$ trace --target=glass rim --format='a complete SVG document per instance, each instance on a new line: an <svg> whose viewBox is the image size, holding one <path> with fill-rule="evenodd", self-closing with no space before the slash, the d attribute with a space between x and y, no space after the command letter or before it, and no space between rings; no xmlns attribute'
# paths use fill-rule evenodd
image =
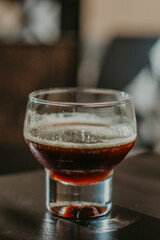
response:
<svg viewBox="0 0 160 240"><path fill-rule="evenodd" d="M52 88L36 90L30 93L29 96L29 100L30 100L35 103L52 105L56 106L71 107L109 107L117 105L123 105L132 102L133 99L131 95L128 93L124 91L111 89L95 88L90 88L72 87L64 88ZM116 95L117 94L121 95L122 99L113 101L103 102L91 102L87 103L79 102L72 102L58 101L54 101L42 99L38 97L36 97L36 95L56 93L65 93L69 92L80 92L94 94L112 94Z"/></svg>

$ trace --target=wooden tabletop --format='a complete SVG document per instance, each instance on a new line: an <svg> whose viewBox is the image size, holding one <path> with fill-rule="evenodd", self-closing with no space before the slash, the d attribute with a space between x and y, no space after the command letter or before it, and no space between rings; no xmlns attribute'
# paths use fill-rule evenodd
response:
<svg viewBox="0 0 160 240"><path fill-rule="evenodd" d="M152 152L146 151L141 151L135 154L132 154L128 157L115 169L113 185L113 208L110 215L92 220L84 220L78 221L56 217L47 211L45 207L45 190L44 171L40 170L0 176L0 187L1 191L0 198L0 240L10 239L23 240L27 239L64 240L75 239L84 240L99 239L130 240L149 239L156 240L160 239L160 156Z"/></svg>

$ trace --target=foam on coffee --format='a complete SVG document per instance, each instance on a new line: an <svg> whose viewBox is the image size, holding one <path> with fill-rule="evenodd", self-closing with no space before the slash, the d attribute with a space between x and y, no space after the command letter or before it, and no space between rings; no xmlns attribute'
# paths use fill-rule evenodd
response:
<svg viewBox="0 0 160 240"><path fill-rule="evenodd" d="M52 114L38 115L33 112L30 112L30 127L24 127L24 134L25 138L31 141L41 144L51 146L69 148L91 149L98 148L110 147L123 145L134 141L136 137L136 131L133 123L126 118L122 123L118 123L120 122L118 117L109 117L111 118L100 117L96 115L87 113L81 113L65 114L67 113Z"/></svg>

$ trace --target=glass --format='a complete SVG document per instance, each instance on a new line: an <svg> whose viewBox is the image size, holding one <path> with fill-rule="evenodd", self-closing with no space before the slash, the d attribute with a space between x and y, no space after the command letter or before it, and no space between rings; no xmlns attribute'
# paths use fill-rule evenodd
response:
<svg viewBox="0 0 160 240"><path fill-rule="evenodd" d="M111 210L112 204L112 179L114 167L119 164L134 145L136 138L136 124L135 113L132 98L128 93L113 90L95 89L67 88L65 89L52 89L35 91L30 94L27 107L24 124L24 138L30 150L38 161L45 167L46 177L46 206L49 211L59 216L71 218L91 218L101 216L106 214Z"/></svg>

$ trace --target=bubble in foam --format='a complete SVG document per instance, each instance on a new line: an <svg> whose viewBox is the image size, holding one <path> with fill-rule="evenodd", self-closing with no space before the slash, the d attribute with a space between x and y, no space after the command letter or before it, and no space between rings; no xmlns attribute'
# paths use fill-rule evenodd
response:
<svg viewBox="0 0 160 240"><path fill-rule="evenodd" d="M103 118L93 114L85 113L80 113L66 114L62 113L56 114L48 114L34 118L34 114L32 113L31 127L24 130L25 139L26 138L32 141L40 143L46 145L64 147L90 148L108 147L126 144L130 142L135 140L136 136L134 126L132 122L127 119L123 122L119 124L119 117L111 118Z"/></svg>

